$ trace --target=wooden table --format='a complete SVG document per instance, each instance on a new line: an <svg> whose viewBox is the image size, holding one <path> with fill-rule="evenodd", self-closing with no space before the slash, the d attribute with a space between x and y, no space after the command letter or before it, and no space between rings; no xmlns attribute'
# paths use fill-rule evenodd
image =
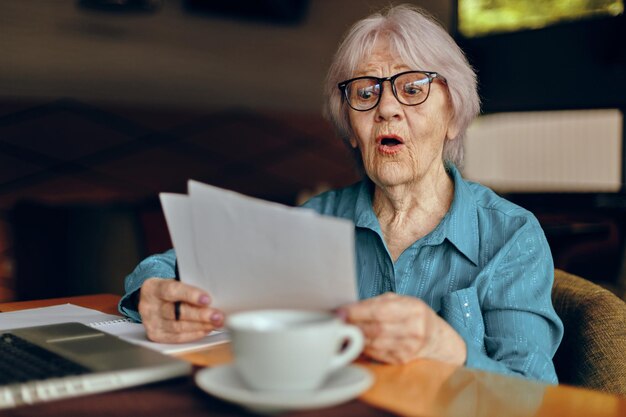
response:
<svg viewBox="0 0 626 417"><path fill-rule="evenodd" d="M626 416L626 398L567 386L549 386L517 378L456 367L435 361L419 360L406 365L384 365L361 361L361 365L369 369L376 377L376 383L358 399L335 407L305 412L295 412L284 414L288 416L388 416L393 415L435 417L531 416L604 417ZM244 416L253 414L237 406L216 399L198 389L190 377L129 389L0 411L1 416L84 416L168 416ZM0 312L53 305L67 302L115 314L118 296L110 294L98 295L0 304ZM230 362L231 356L228 345L222 345L202 351L180 356L201 367Z"/></svg>

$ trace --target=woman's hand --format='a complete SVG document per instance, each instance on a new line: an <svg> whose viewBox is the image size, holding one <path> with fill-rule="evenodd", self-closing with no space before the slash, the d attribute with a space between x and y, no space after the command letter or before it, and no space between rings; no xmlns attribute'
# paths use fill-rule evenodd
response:
<svg viewBox="0 0 626 417"><path fill-rule="evenodd" d="M426 358L435 359L454 364L461 365L465 363L467 352L465 342L457 332L431 309L428 305L418 298L398 295L394 293L387 293L382 295L339 308L339 314L345 318L347 322L357 326L363 331L365 338L365 354L381 362L394 364L405 363L418 358Z"/></svg>
<svg viewBox="0 0 626 417"><path fill-rule="evenodd" d="M154 278L148 278L141 287L138 310L141 315L147 336L152 341L164 343L178 343L194 341L203 337L211 331L223 325L224 317L223 312L210 307L211 297L204 291L198 288L172 279ZM181 302L179 320L175 320L175 302Z"/></svg>

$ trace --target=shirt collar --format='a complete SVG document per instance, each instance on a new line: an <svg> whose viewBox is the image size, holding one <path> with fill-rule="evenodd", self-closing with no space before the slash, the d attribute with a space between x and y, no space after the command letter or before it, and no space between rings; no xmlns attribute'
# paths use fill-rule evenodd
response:
<svg viewBox="0 0 626 417"><path fill-rule="evenodd" d="M363 181L361 181L358 191L355 206L354 221L356 226L359 227L372 229L382 236L382 234L378 220L373 210L373 204L372 206L374 184L368 177L364 177Z"/></svg>
<svg viewBox="0 0 626 417"><path fill-rule="evenodd" d="M422 240L427 244L433 245L442 244L445 238L461 253L477 266L478 262L479 242L477 206L471 190L468 184L462 177L457 168L452 164L447 164L446 169L454 181L454 197L450 209L438 226ZM354 221L356 226L373 230L382 237L382 232L377 218L373 210L372 201L374 184L366 177L359 187L355 204Z"/></svg>
<svg viewBox="0 0 626 417"><path fill-rule="evenodd" d="M442 241L444 238L449 241L474 264L478 266L479 242L478 217L478 208L472 191L468 183L464 180L456 167L449 162L445 167L452 177L455 185L453 201L450 209L442 221L434 231L440 230L441 236L438 238Z"/></svg>

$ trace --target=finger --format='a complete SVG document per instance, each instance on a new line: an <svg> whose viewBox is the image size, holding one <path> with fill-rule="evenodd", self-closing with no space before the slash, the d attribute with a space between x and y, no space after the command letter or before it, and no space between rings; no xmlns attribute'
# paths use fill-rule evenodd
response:
<svg viewBox="0 0 626 417"><path fill-rule="evenodd" d="M208 331L212 331L216 328L211 323L207 323L194 321L185 321L167 320L163 320L159 322L160 331L167 333L183 333L201 331L201 330Z"/></svg>
<svg viewBox="0 0 626 417"><path fill-rule="evenodd" d="M146 332L148 338L153 341L160 343L182 343L195 341L201 339L211 332L203 329L201 330L191 331L183 333L169 333L160 331L158 332L152 332L150 333Z"/></svg>
<svg viewBox="0 0 626 417"><path fill-rule="evenodd" d="M367 354L378 359L385 358L393 363L405 363L418 357L422 356L426 341L422 338L417 338L404 335L395 335L397 336L381 337L370 339L366 338L366 344L364 350Z"/></svg>
<svg viewBox="0 0 626 417"><path fill-rule="evenodd" d="M375 339L366 339L364 351L365 354L379 361L386 363L405 363L419 356L419 347L417 342L404 337L386 337L382 338L380 337Z"/></svg>
<svg viewBox="0 0 626 417"><path fill-rule="evenodd" d="M368 339L366 342L369 349L377 351L385 351L395 353L403 353L410 352L415 355L419 352L424 345L423 340L405 337L383 337L385 338Z"/></svg>
<svg viewBox="0 0 626 417"><path fill-rule="evenodd" d="M376 311L376 304L368 299L363 301L352 304L346 305L338 309L338 315L348 322L353 323L372 321L377 320Z"/></svg>
<svg viewBox="0 0 626 417"><path fill-rule="evenodd" d="M200 334L203 336L216 329L210 324L206 323L170 320L151 320L144 322L144 325L148 339L161 342L181 340L189 340L194 337L189 335L196 335Z"/></svg>
<svg viewBox="0 0 626 417"><path fill-rule="evenodd" d="M401 356L395 351L382 350L366 349L364 351L365 355L369 356L377 361L388 364L400 364L405 363L409 361L409 359Z"/></svg>
<svg viewBox="0 0 626 417"><path fill-rule="evenodd" d="M372 321L368 322L359 323L358 326L361 330L366 338L373 339L381 337L386 338L390 338L399 337L406 333L407 327L406 322L391 322Z"/></svg>
<svg viewBox="0 0 626 417"><path fill-rule="evenodd" d="M170 334L166 340L168 340L164 343L183 343L195 341L201 339L207 335L207 331L196 331L194 332L180 333Z"/></svg>
<svg viewBox="0 0 626 417"><path fill-rule="evenodd" d="M179 301L200 306L205 306L210 304L211 300L209 295L203 290L194 286L177 281L168 279L168 280L161 280L157 288L157 297L163 300L172 302Z"/></svg>
<svg viewBox="0 0 626 417"><path fill-rule="evenodd" d="M346 313L347 321L353 323L373 321L402 321L408 316L418 314L422 307L423 302L417 298L413 297L400 296L393 293L387 293L380 296L375 297L353 304L343 307Z"/></svg>
<svg viewBox="0 0 626 417"><path fill-rule="evenodd" d="M220 310L208 307L200 307L185 303L181 303L179 309L180 314L178 320L181 321L192 321L205 323L209 323L216 327L223 326L224 314ZM161 306L161 311L160 316L166 320L176 320L175 309L172 303L163 303Z"/></svg>

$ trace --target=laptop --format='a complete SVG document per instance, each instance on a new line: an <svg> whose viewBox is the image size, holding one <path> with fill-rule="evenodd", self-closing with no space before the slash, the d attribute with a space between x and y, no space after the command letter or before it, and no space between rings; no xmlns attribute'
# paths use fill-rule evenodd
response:
<svg viewBox="0 0 626 417"><path fill-rule="evenodd" d="M70 397L125 388L187 375L191 374L192 364L131 343L80 323L63 323L0 331L0 409Z"/></svg>

